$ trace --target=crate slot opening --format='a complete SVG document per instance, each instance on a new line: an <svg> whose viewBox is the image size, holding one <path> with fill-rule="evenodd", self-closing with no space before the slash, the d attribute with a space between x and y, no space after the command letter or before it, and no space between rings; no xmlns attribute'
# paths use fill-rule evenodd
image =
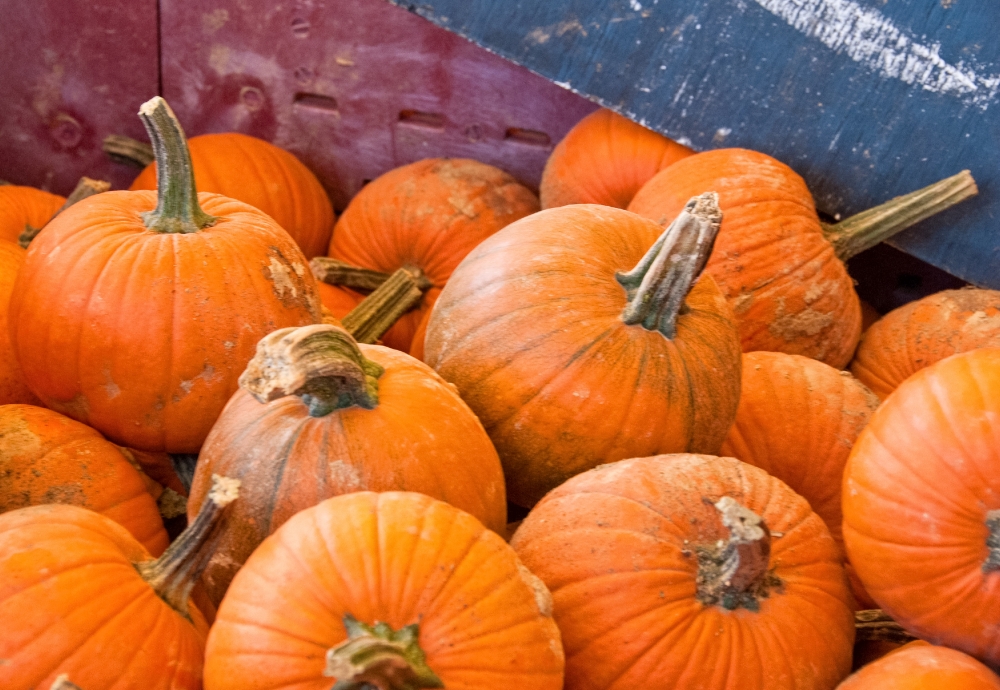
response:
<svg viewBox="0 0 1000 690"><path fill-rule="evenodd" d="M329 96L318 94L301 92L295 94L293 101L293 105L297 107L302 107L311 108L329 111L338 111L338 105L335 98Z"/></svg>
<svg viewBox="0 0 1000 690"><path fill-rule="evenodd" d="M505 133L504 139L521 143L539 146L547 146L551 144L551 139L549 135L540 131L522 128L508 128Z"/></svg>
<svg viewBox="0 0 1000 690"><path fill-rule="evenodd" d="M444 130L445 119L442 114L436 113L424 112L410 109L406 109L399 112L399 122L407 125L440 130Z"/></svg>

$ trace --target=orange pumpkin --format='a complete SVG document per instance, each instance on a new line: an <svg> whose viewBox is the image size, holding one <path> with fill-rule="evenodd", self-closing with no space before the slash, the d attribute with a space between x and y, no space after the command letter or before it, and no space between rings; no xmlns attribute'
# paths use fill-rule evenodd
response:
<svg viewBox="0 0 1000 690"><path fill-rule="evenodd" d="M25 251L15 243L0 240L0 405L17 403L38 404L38 399L27 386L20 366L16 358L9 334L8 315L10 298L16 278L24 261ZM0 187L1 191L7 187Z"/></svg>
<svg viewBox="0 0 1000 690"><path fill-rule="evenodd" d="M97 512L122 525L153 555L160 555L169 543L155 500L148 492L144 478L131 465L116 446L104 440L99 433L86 426L47 409L26 405L2 405L0 409L0 489L0 512L49 503L77 505Z"/></svg>
<svg viewBox="0 0 1000 690"><path fill-rule="evenodd" d="M921 219L977 192L971 177L966 172L833 226L821 226L811 195L803 179L789 167L765 154L741 149L721 149L689 156L659 173L638 192L627 209L663 224L674 218L691 195L711 188L719 193L724 220L708 269L734 308L744 351L767 350L807 356L842 369L850 361L861 334L860 302L843 261Z"/></svg>
<svg viewBox="0 0 1000 690"><path fill-rule="evenodd" d="M39 229L45 225L62 206L67 198L31 187L12 185L1 185L0 190L0 240L6 240L16 244L27 226Z"/></svg>
<svg viewBox="0 0 1000 690"><path fill-rule="evenodd" d="M551 617L551 599L545 587L520 562L504 540L467 513L418 493L360 493L332 498L297 514L261 545L233 581L208 640L205 673L205 690L242 690L246 688L405 688L409 689L445 687L451 690L562 690L563 658L559 631Z"/></svg>
<svg viewBox="0 0 1000 690"><path fill-rule="evenodd" d="M307 258L323 254L329 241L335 218L330 200L316 176L291 153L264 140L235 132L198 135L188 141L198 191L215 193L249 204L268 215L290 234ZM157 190L157 171L155 162L147 166L132 183L130 190Z"/></svg>
<svg viewBox="0 0 1000 690"><path fill-rule="evenodd" d="M364 295L345 287L331 285L318 281L318 294L322 304L336 319L341 319L349 313L364 299Z"/></svg>
<svg viewBox="0 0 1000 690"><path fill-rule="evenodd" d="M731 458L681 454L627 460L604 465L573 478L547 495L521 524L510 543L526 566L544 581L553 595L553 614L562 634L566 657L566 690L623 690L627 688L682 688L686 690L831 690L849 673L855 629L840 555L822 520L786 485L761 470Z"/></svg>
<svg viewBox="0 0 1000 690"><path fill-rule="evenodd" d="M592 203L625 209L639 189L657 173L678 160L694 154L693 150L609 110L601 108L580 120L554 149L545 166L540 185L541 204L544 209L572 204Z"/></svg>
<svg viewBox="0 0 1000 690"><path fill-rule="evenodd" d="M246 500L237 506L204 576L210 598L218 604L240 565L264 539L297 512L338 494L364 490L415 490L446 501L474 515L491 529L503 533L506 520L504 481L499 459L480 423L455 392L428 367L406 355L384 347L357 345L346 331L326 324L296 329L281 329L264 338L241 380L242 389L231 399L209 436L200 455L188 505L189 516L198 512L213 473L241 479Z"/></svg>
<svg viewBox="0 0 1000 690"><path fill-rule="evenodd" d="M864 300L860 300L861 313L862 317L862 333L866 332L869 328L882 318L882 315L868 302Z"/></svg>
<svg viewBox="0 0 1000 690"><path fill-rule="evenodd" d="M155 140L163 174L158 192L108 192L87 198L60 214L32 243L16 283L10 305L11 336L28 385L48 407L88 424L116 443L142 450L182 453L196 452L236 386L238 378L261 336L278 328L319 322L320 307L307 262L289 236L266 215L240 202L213 194L196 195L182 132L165 102L158 97L143 106L141 113Z"/></svg>
<svg viewBox="0 0 1000 690"><path fill-rule="evenodd" d="M890 616L918 637L964 651L991 664L1000 663L1000 423L1000 347L954 355L920 371L904 382L877 410L854 446L843 479L844 537L848 555L868 592Z"/></svg>
<svg viewBox="0 0 1000 690"><path fill-rule="evenodd" d="M739 395L740 351L731 311L711 277L697 280L718 227L718 209L709 193L696 198L668 230L627 211L594 205L573 205L541 212L509 226L477 247L456 270L436 305L427 328L425 360L456 387L487 430L503 461L510 501L528 507L566 479L601 463L664 452L695 451L716 452L735 416Z"/></svg>
<svg viewBox="0 0 1000 690"><path fill-rule="evenodd" d="M207 623L189 596L226 504L234 499L238 488L223 478L200 517L156 560L121 526L101 515L76 506L46 504L0 514L0 616L5 623L0 640L0 686L6 690L33 690L52 687L60 678L86 690L104 690L112 688L142 688L150 690L200 690Z"/></svg>
<svg viewBox="0 0 1000 690"><path fill-rule="evenodd" d="M984 347L1000 347L1000 291L968 288L940 292L895 309L870 328L863 336L850 370L880 397L885 398L906 379L917 371L954 354Z"/></svg>
<svg viewBox="0 0 1000 690"><path fill-rule="evenodd" d="M839 685L837 690L1000 690L1000 678L986 666L961 652L920 642L914 642L894 651L866 666Z"/></svg>
<svg viewBox="0 0 1000 690"><path fill-rule="evenodd" d="M382 339L387 346L408 352L418 325L426 310L430 309L455 268L470 251L486 238L512 222L538 211L538 197L508 174L494 167L470 159L426 159L394 169L367 184L351 202L337 222L329 247L329 256L356 266L391 273L402 267L415 269L432 283L420 306L403 316ZM336 315L336 310L328 301L328 306Z"/></svg>

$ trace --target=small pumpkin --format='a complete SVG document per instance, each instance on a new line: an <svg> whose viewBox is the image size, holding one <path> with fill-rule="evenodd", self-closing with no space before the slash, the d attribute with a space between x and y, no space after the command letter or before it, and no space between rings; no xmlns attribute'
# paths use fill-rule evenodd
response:
<svg viewBox="0 0 1000 690"><path fill-rule="evenodd" d="M690 196L707 188L718 191L724 219L708 269L735 310L744 351L766 350L804 355L842 369L850 362L861 333L861 308L844 261L926 217L976 193L976 185L967 171L831 226L821 224L811 195L803 179L786 165L765 154L742 149L721 149L692 155L658 173L636 195L627 209L663 224L673 219Z"/></svg>
<svg viewBox="0 0 1000 690"><path fill-rule="evenodd" d="M642 186L657 173L678 160L694 154L693 150L607 109L599 109L580 120L555 147L546 163L540 185L541 207L545 209L572 204L592 203L625 209Z"/></svg>
<svg viewBox="0 0 1000 690"><path fill-rule="evenodd" d="M268 215L292 236L307 259L323 254L328 244L335 220L332 204L318 179L295 155L262 139L234 132L197 135L187 140L198 191L216 193L248 204ZM156 162L148 165L131 184L130 190L154 190L158 188Z"/></svg>
<svg viewBox="0 0 1000 690"><path fill-rule="evenodd" d="M207 641L205 690L292 687L359 689L367 688L447 688L451 690L562 690L563 658L559 632L551 617L551 599L544 585L526 570L503 539L467 513L424 495L404 492L361 492L332 498L297 514L263 542L233 581Z"/></svg>
<svg viewBox="0 0 1000 690"><path fill-rule="evenodd" d="M954 355L914 374L884 401L858 439L848 461L843 480L844 540L849 557L868 592L883 610L912 633L928 641L962 650L990 664L1000 664L1000 442L1000 348L987 348Z"/></svg>
<svg viewBox="0 0 1000 690"><path fill-rule="evenodd" d="M740 350L731 311L711 277L699 278L720 221L714 195L695 197L668 230L627 211L596 205L573 205L547 210L514 223L481 244L459 265L435 306L427 328L425 360L454 385L485 426L504 463L510 501L527 508L571 476L605 462L665 452L686 451L716 452L735 416L739 396Z"/></svg>
<svg viewBox="0 0 1000 690"><path fill-rule="evenodd" d="M114 444L107 441L95 430L50 410L29 405L2 405L0 409L0 489L0 512L49 503L76 505L95 511L122 525L153 555L161 555L169 542L155 499L148 493L144 479Z"/></svg>
<svg viewBox="0 0 1000 690"><path fill-rule="evenodd" d="M188 505L189 515L197 513L214 473L241 479L246 500L236 507L204 576L209 596L218 604L239 567L260 543L297 512L338 494L364 490L418 491L446 501L470 513L499 534L505 529L506 507L503 475L498 456L477 419L454 391L429 368L405 354L380 346L357 345L346 331L326 324L276 331L264 338L241 380L242 389L234 395L211 432L200 455Z"/></svg>
<svg viewBox="0 0 1000 690"><path fill-rule="evenodd" d="M917 371L954 354L984 347L1000 347L1000 291L973 288L939 292L895 309L870 328L863 336L850 370L880 397L885 398L906 379Z"/></svg>
<svg viewBox="0 0 1000 690"><path fill-rule="evenodd" d="M687 690L831 690L849 673L855 632L848 591L837 548L822 520L786 485L761 470L731 458L681 454L625 460L604 465L577 476L546 495L519 527L510 543L527 568L542 579L553 595L553 615L562 633L566 657L566 690L622 690L628 688L683 688Z"/></svg>
<svg viewBox="0 0 1000 690"><path fill-rule="evenodd" d="M208 193L196 194L183 134L167 103L158 97L143 105L140 114L156 144L161 176L158 192L107 192L90 197L65 210L33 241L14 287L10 307L10 333L27 385L48 407L92 426L115 443L142 450L181 453L196 452L236 386L238 378L261 336L278 328L319 322L320 307L307 263L291 238L266 215L238 201Z"/></svg>
<svg viewBox="0 0 1000 690"><path fill-rule="evenodd" d="M425 312L431 307L455 268L470 251L485 239L507 225L538 210L539 202L535 195L511 176L497 168L473 160L436 158L424 160L394 169L367 184L350 203L336 224L328 253L330 257L360 267L390 273L404 266L423 276L432 284L419 307L402 317L382 340L388 346L408 353L418 325ZM327 306L336 314L335 303L328 301Z"/></svg>
<svg viewBox="0 0 1000 690"><path fill-rule="evenodd" d="M973 658L956 650L930 645L923 642L914 642L890 653L866 666L839 685L837 690L1000 690L1000 678L986 666Z"/></svg>
<svg viewBox="0 0 1000 690"><path fill-rule="evenodd" d="M39 400L31 391L25 382L23 373L14 352L9 333L8 316L10 298L16 278L24 262L25 252L22 248L13 242L0 240L0 405L17 403L30 404L39 404ZM0 192L7 187L0 185Z"/></svg>
<svg viewBox="0 0 1000 690"><path fill-rule="evenodd" d="M29 690L52 687L61 677L82 689L141 688L152 690L200 690L207 623L189 596L226 506L237 496L238 484L220 479L202 515L156 560L119 524L90 510L68 505L41 505L0 514L0 611L6 624L0 639L0 686L7 690Z"/></svg>
<svg viewBox="0 0 1000 690"><path fill-rule="evenodd" d="M1 185L0 190L0 239L16 243L28 225L34 228L42 228L64 204L67 198L28 186L10 185Z"/></svg>

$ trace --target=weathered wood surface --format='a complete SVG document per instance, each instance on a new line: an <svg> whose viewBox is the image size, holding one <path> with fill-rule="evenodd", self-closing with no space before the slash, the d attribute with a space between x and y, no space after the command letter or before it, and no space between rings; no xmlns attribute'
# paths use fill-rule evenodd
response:
<svg viewBox="0 0 1000 690"><path fill-rule="evenodd" d="M994 0L915 0L891 3L877 0L426 0L418 3L390 0L568 88L698 149L740 146L766 151L791 165L808 180L821 211L845 216L964 169L971 169L980 187L980 196L899 236L892 244L973 283L1000 288L1000 7Z"/></svg>

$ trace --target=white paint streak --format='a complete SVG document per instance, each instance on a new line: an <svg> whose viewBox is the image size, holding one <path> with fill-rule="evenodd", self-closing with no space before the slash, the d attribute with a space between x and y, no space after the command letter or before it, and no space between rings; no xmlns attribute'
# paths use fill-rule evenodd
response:
<svg viewBox="0 0 1000 690"><path fill-rule="evenodd" d="M805 34L817 39L830 48L884 75L933 92L958 96L970 104L986 109L1000 91L1000 76L982 76L962 61L953 66L939 56L941 47L939 43L923 44L908 36L877 10L866 8L850 0L754 0L761 6Z"/></svg>
<svg viewBox="0 0 1000 690"><path fill-rule="evenodd" d="M632 10L638 12L642 10L642 5L636 0L629 0L629 3Z"/></svg>

